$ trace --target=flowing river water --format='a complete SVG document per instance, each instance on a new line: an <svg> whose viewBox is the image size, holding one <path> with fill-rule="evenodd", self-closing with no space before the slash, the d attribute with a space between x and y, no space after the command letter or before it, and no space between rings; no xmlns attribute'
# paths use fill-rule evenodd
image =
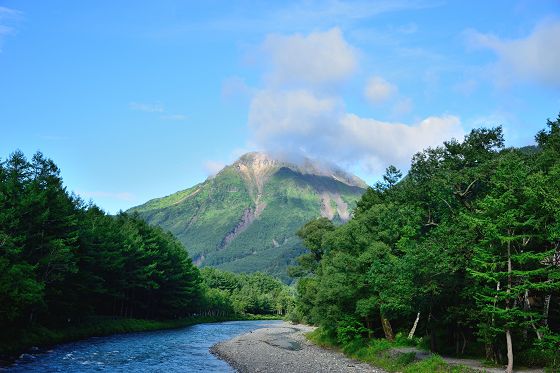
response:
<svg viewBox="0 0 560 373"><path fill-rule="evenodd" d="M235 372L228 364L209 353L209 348L214 344L271 324L280 323L280 321L233 321L228 322L200 324L178 329L114 335L105 337L94 337L81 341L63 344L41 352L24 354L13 365L1 370L12 373L17 372L159 372L167 373L176 372Z"/></svg>

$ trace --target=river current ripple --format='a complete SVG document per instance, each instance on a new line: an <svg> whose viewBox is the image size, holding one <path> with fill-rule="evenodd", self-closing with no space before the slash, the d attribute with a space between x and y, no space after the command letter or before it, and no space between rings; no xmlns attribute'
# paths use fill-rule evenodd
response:
<svg viewBox="0 0 560 373"><path fill-rule="evenodd" d="M280 321L234 321L230 322L199 324L179 329L125 334L102 337L94 337L80 341L58 345L49 350L23 355L11 366L0 370L11 373L28 372L159 372L167 373L178 372L235 372L228 364L218 359L209 352L209 348L214 344L271 324L277 323Z"/></svg>

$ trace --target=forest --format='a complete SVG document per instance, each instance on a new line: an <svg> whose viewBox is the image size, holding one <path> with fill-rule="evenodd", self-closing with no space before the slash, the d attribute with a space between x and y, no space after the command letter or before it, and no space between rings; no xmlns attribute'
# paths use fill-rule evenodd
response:
<svg viewBox="0 0 560 373"><path fill-rule="evenodd" d="M413 157L408 174L404 177L396 167L388 167L382 181L369 188L357 205L352 219L346 225L338 226L323 218L310 221L298 233L308 250L289 271L298 280L296 306L290 314L290 319L319 325L319 338L360 356L376 350L376 341L417 344L443 355L485 357L489 364L506 365L509 372L516 366L546 366L554 372L560 367L560 116L554 121L548 120L547 127L536 134L536 146L520 148L505 148L502 127L474 129L461 141L451 140L438 147L426 149Z"/></svg>
<svg viewBox="0 0 560 373"><path fill-rule="evenodd" d="M236 275L210 269L200 271L193 264L185 247L170 233L149 225L136 216L123 213L109 215L96 206L67 191L56 164L38 151L29 161L21 151L16 151L0 164L0 331L0 354L55 339L64 341L64 337L49 338L51 332L88 325L94 322L102 326L92 333L110 334L113 327L120 331L127 320L178 320L202 316L215 317L244 318L247 314L280 315L285 313L293 297L288 287L278 280L264 274ZM141 324L135 323L133 329L144 329ZM148 324L149 328L164 324Z"/></svg>

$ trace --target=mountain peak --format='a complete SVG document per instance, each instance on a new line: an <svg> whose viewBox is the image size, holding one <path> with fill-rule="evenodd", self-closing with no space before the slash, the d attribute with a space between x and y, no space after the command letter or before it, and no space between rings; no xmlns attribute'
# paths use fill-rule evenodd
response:
<svg viewBox="0 0 560 373"><path fill-rule="evenodd" d="M367 188L367 184L360 178L354 175L349 174L334 164L318 160L314 160L304 156L282 155L273 155L263 152L249 152L242 155L238 160L232 164L243 173L249 173L253 175L265 176L283 167L289 168L293 171L303 174L327 177L332 178L347 185L362 188Z"/></svg>
<svg viewBox="0 0 560 373"><path fill-rule="evenodd" d="M250 152L242 155L233 165L237 166L238 170L242 165L250 169L259 173L263 173L262 172L272 168L278 168L282 162L277 159L272 157L266 153L262 152Z"/></svg>

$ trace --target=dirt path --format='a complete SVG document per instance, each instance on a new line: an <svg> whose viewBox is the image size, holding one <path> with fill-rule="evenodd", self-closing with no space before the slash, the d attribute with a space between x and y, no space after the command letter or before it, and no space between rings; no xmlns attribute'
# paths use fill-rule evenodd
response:
<svg viewBox="0 0 560 373"><path fill-rule="evenodd" d="M446 357L442 357L442 359L451 365L460 365L468 367L477 370L481 372L490 373L503 373L505 370L505 368L494 368L484 367L480 360L472 359L458 358ZM403 353L409 353L413 352L416 353L416 360L422 360L428 358L430 355L430 353L419 349L414 347L404 347L402 348L395 348L391 350L392 352ZM542 373L545 371L541 369L524 369L520 370L514 369L514 373Z"/></svg>

